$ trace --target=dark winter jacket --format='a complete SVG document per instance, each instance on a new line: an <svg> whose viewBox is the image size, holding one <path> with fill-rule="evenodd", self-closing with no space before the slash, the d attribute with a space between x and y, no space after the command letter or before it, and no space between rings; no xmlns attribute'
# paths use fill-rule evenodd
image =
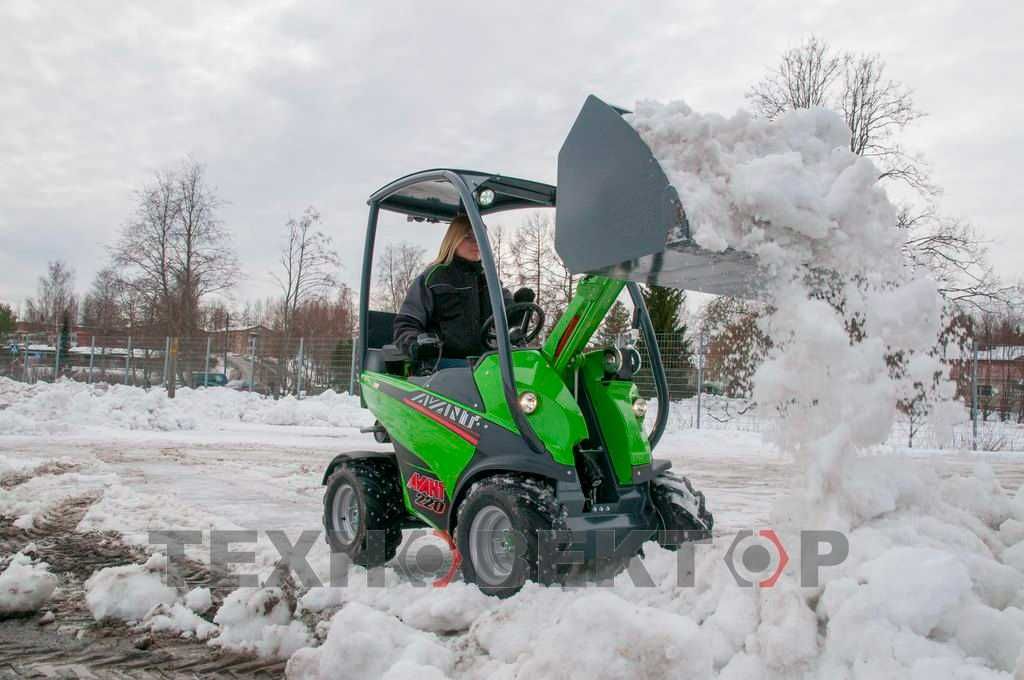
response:
<svg viewBox="0 0 1024 680"><path fill-rule="evenodd" d="M480 263L455 257L450 264L434 264L414 280L394 322L394 342L405 353L412 356L412 347L420 333L437 333L443 342L442 355L447 358L462 358L481 355L485 350L480 341L482 325L492 313L484 274ZM512 303L509 293L503 289L506 304Z"/></svg>

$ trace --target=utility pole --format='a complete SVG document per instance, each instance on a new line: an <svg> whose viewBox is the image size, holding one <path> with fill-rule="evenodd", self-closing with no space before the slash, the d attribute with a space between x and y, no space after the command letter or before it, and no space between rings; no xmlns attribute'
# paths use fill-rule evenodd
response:
<svg viewBox="0 0 1024 680"><path fill-rule="evenodd" d="M701 425L702 396L704 383L704 371L706 360L706 348L707 350L706 335L702 325L699 335L697 357L697 400L696 429L700 429Z"/></svg>
<svg viewBox="0 0 1024 680"><path fill-rule="evenodd" d="M176 368L178 348L178 338L174 337L170 342L170 346L169 367L170 373L167 384L167 390L168 398L172 399L175 398L176 388Z"/></svg>

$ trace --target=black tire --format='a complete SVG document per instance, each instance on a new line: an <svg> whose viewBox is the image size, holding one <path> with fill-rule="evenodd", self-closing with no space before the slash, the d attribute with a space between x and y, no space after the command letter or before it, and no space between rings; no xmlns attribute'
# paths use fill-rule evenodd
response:
<svg viewBox="0 0 1024 680"><path fill-rule="evenodd" d="M711 539L714 522L713 514L707 510L704 494L696 490L686 477L669 473L662 473L651 482L652 501L657 512L659 520L657 539L660 546L673 551L677 550L680 543Z"/></svg>
<svg viewBox="0 0 1024 680"><path fill-rule="evenodd" d="M551 560L540 560L540 551L552 542L540 540L543 532L565 530L562 508L548 483L531 478L514 475L496 475L474 484L458 508L455 542L462 559L463 576L467 582L476 583L483 593L507 598L517 592L529 580L546 585L558 581L558 571ZM484 564L475 564L472 543L474 522L493 513L494 508L500 510L510 522L512 563L510 572L504 578L496 579Z"/></svg>
<svg viewBox="0 0 1024 680"><path fill-rule="evenodd" d="M384 565L394 557L402 540L401 525L406 513L403 502L397 466L390 460L380 458L348 460L337 468L328 479L324 495L324 524L327 541L333 552L346 554L353 563L368 568ZM355 504L358 514L354 522L340 508L339 503L343 501L347 508L349 499Z"/></svg>

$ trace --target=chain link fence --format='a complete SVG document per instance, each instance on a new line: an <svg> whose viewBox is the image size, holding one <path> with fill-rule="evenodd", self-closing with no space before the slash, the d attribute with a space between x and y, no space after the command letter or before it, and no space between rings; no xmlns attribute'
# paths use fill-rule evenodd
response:
<svg viewBox="0 0 1024 680"><path fill-rule="evenodd" d="M354 355L355 339L348 337L288 337L278 334L217 333L191 338L78 334L70 336L62 349L59 335L50 332L0 338L0 375L26 383L49 382L62 378L91 383L123 384L146 388L175 386L221 388L250 391L275 397L316 395L327 390L352 391L358 371ZM969 347L946 359L958 398L966 406L965 423L957 427L955 447L991 450L1019 447L1024 436L1024 346L986 346ZM658 340L673 407L671 412L677 426L762 432L776 423L779 415L762 412L746 395L723 394L723 376L705 376L700 342L691 342L677 334L659 334ZM899 415L893 442L905 446L946 447L929 432L926 419L912 412ZM638 342L643 367L635 377L640 393L647 398L657 396L647 350L642 341Z"/></svg>
<svg viewBox="0 0 1024 680"><path fill-rule="evenodd" d="M90 383L123 384L146 388L169 386L171 379L176 387L224 387L274 396L318 394L328 389L339 391L350 391L353 375L353 339L344 337L290 338L275 336L214 334L193 338L85 335L77 334L62 346L58 335L34 334L0 339L0 375L27 383L48 382L63 378Z"/></svg>

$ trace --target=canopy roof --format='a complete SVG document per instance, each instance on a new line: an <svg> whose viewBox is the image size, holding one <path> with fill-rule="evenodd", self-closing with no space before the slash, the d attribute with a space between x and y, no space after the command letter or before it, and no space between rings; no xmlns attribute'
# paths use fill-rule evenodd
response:
<svg viewBox="0 0 1024 680"><path fill-rule="evenodd" d="M477 197L486 189L494 191L494 199L489 205L482 205L478 202L478 209L482 215L513 209L551 207L555 205L556 190L554 186L532 181L483 172L453 169L433 169L410 174L395 180L371 195L369 202L378 204L381 209L405 214L414 219L432 221L449 221L464 210L457 189L442 174L448 172L459 175L474 192Z"/></svg>

